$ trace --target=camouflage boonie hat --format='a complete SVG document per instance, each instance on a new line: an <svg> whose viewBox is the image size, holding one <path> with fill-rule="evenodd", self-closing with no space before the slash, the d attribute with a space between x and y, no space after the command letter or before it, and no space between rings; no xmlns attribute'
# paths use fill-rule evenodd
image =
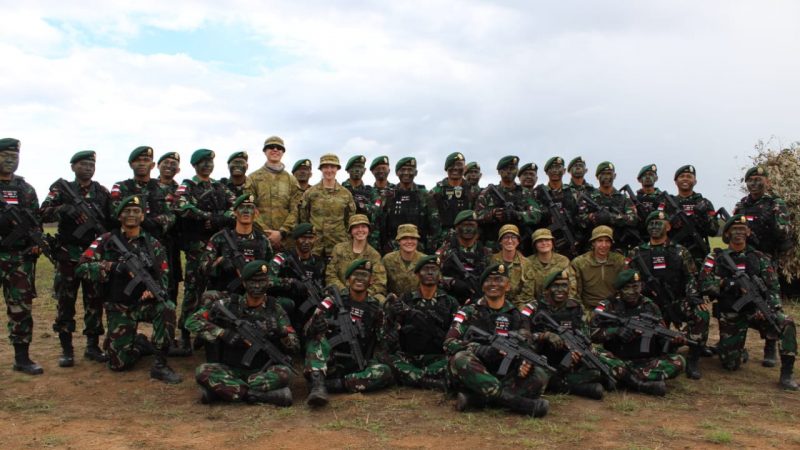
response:
<svg viewBox="0 0 800 450"><path fill-rule="evenodd" d="M438 255L426 255L417 262L414 267L414 273L419 273L424 266L430 264L437 265L435 266L440 267L440 259Z"/></svg>
<svg viewBox="0 0 800 450"><path fill-rule="evenodd" d="M344 278L347 279L351 276L353 272L359 269L369 271L371 274L372 270L372 263L366 259L360 258L351 263L347 268L344 275Z"/></svg>
<svg viewBox="0 0 800 450"><path fill-rule="evenodd" d="M529 170L533 170L535 172L539 171L538 170L538 166L534 163L526 163L519 168L518 173L518 174L522 174L524 172Z"/></svg>
<svg viewBox="0 0 800 450"><path fill-rule="evenodd" d="M498 162L496 168L498 171L512 165L517 165L519 161L519 157L512 155L508 155L501 158Z"/></svg>
<svg viewBox="0 0 800 450"><path fill-rule="evenodd" d="M694 175L696 174L696 170L694 166L692 165L685 165L680 167L676 170L676 171L674 175L674 180L677 180L678 176L682 174L683 173L689 173Z"/></svg>
<svg viewBox="0 0 800 450"><path fill-rule="evenodd" d="M351 157L347 162L345 166L345 170L349 170L354 164L358 163L365 164L366 160L366 157L362 155L358 155Z"/></svg>
<svg viewBox="0 0 800 450"><path fill-rule="evenodd" d="M643 166L638 173L637 178L637 180L639 180L643 177L646 172L651 171L657 174L657 166L654 164L650 164Z"/></svg>
<svg viewBox="0 0 800 450"><path fill-rule="evenodd" d="M173 159L179 162L180 162L180 154L177 152L167 152L158 159L157 164L159 164L162 162L166 159Z"/></svg>
<svg viewBox="0 0 800 450"><path fill-rule="evenodd" d="M235 210L241 205L244 203L252 204L255 205L255 196L252 194L246 193L248 194L239 195L241 196L237 197L233 204L232 209Z"/></svg>
<svg viewBox="0 0 800 450"><path fill-rule="evenodd" d="M292 169L292 173L296 172L299 169L304 166L309 168L310 169L312 165L310 159L302 159L295 162L295 163Z"/></svg>
<svg viewBox="0 0 800 450"><path fill-rule="evenodd" d="M381 155L373 159L370 165L369 169L372 170L378 165L385 164L385 165L389 165L389 160L388 156Z"/></svg>
<svg viewBox="0 0 800 450"><path fill-rule="evenodd" d="M360 224L365 224L371 227L371 224L368 217L363 214L355 214L349 218L348 225L348 231L354 226Z"/></svg>
<svg viewBox="0 0 800 450"><path fill-rule="evenodd" d="M484 270L480 276L480 283L483 284L486 278L490 276L495 274L503 276L507 278L509 277L509 271L507 265L502 263L497 263L489 266Z"/></svg>
<svg viewBox="0 0 800 450"><path fill-rule="evenodd" d="M544 278L543 283L543 289L547 289L557 280L569 280L569 275L567 270L558 270L551 273Z"/></svg>
<svg viewBox="0 0 800 450"><path fill-rule="evenodd" d="M610 170L615 172L615 167L612 162L604 161L597 166L596 172L596 176L598 176L602 171L606 170Z"/></svg>
<svg viewBox="0 0 800 450"><path fill-rule="evenodd" d="M415 158L413 157L405 157L400 159L397 163L395 168L396 172L400 170L402 167L407 165L410 166L415 169L417 168L417 162Z"/></svg>
<svg viewBox="0 0 800 450"><path fill-rule="evenodd" d="M535 230L532 236L532 242L534 243L539 240L544 239L554 240L554 236L552 234L551 230L547 228L540 228Z"/></svg>
<svg viewBox="0 0 800 450"><path fill-rule="evenodd" d="M0 151L10 151L18 153L20 152L20 141L16 139L12 138L2 138L0 141Z"/></svg>
<svg viewBox="0 0 800 450"><path fill-rule="evenodd" d="M469 220L473 221L477 221L477 217L476 213L472 210L464 210L459 212L455 218L453 224L454 227L461 223L461 222Z"/></svg>
<svg viewBox="0 0 800 450"><path fill-rule="evenodd" d="M722 230L723 234L727 233L732 226L736 224L746 225L749 229L749 224L746 216L741 214L736 214L729 218L725 223Z"/></svg>
<svg viewBox="0 0 800 450"><path fill-rule="evenodd" d="M258 275L262 275L266 276L269 271L269 266L267 261L261 260L254 260L244 265L244 266L241 272L241 279L245 281L250 279Z"/></svg>
<svg viewBox="0 0 800 450"><path fill-rule="evenodd" d="M133 206L142 207L142 203L138 195L131 195L121 200L121 201L115 210L115 216L118 217L126 206Z"/></svg>
<svg viewBox="0 0 800 450"><path fill-rule="evenodd" d="M262 150L266 150L268 146L276 146L280 148L281 150L285 151L285 145L283 139L277 136L271 136L266 139L263 146Z"/></svg>
<svg viewBox="0 0 800 450"><path fill-rule="evenodd" d="M139 146L132 151L129 156L128 160L129 164L141 156L148 156L152 158L154 155L153 149L148 146Z"/></svg>
<svg viewBox="0 0 800 450"><path fill-rule="evenodd" d="M657 211L659 210L655 211L652 211L647 217L645 222L646 226L648 224L653 220L665 220L665 221L669 220L669 219L663 211Z"/></svg>
<svg viewBox="0 0 800 450"><path fill-rule="evenodd" d="M465 171L468 172L472 170L476 170L480 172L481 168L479 164L478 163L473 161L466 164Z"/></svg>
<svg viewBox="0 0 800 450"><path fill-rule="evenodd" d="M212 150L206 149L199 149L192 153L190 160L190 164L193 166L197 165L200 162L204 160L209 158L213 160L215 158L215 154Z"/></svg>
<svg viewBox="0 0 800 450"><path fill-rule="evenodd" d="M573 167L574 165L578 163L583 163L585 166L585 162L581 156L577 156L570 161L567 167L567 170L570 171Z"/></svg>
<svg viewBox="0 0 800 450"><path fill-rule="evenodd" d="M444 170L447 170L454 165L456 161L465 161L465 159L462 153L458 152L454 152L450 154L446 157L446 158L444 166Z"/></svg>
<svg viewBox="0 0 800 450"><path fill-rule="evenodd" d="M320 158L320 162L318 168L321 170L324 165L331 165L335 166L341 170L341 167L339 159L337 155L330 153L325 153Z"/></svg>
<svg viewBox="0 0 800 450"><path fill-rule="evenodd" d="M296 225L292 231L291 236L293 239L297 239L302 236L307 235L315 236L314 228L312 224L308 223L301 223Z"/></svg>
<svg viewBox="0 0 800 450"><path fill-rule="evenodd" d="M629 283L632 282L636 282L640 281L640 277L639 273L635 270L631 269L627 269L620 272L617 276L612 286L617 290L619 290Z"/></svg>
<svg viewBox="0 0 800 450"><path fill-rule="evenodd" d="M768 171L764 168L761 166L758 166L748 169L745 175L745 180L752 176L759 176L768 177Z"/></svg>
<svg viewBox="0 0 800 450"><path fill-rule="evenodd" d="M610 227L605 225L601 225L594 228L591 233L590 242L591 242L601 237L607 237L613 241L613 229Z"/></svg>
<svg viewBox="0 0 800 450"><path fill-rule="evenodd" d="M543 167L543 169L546 173L550 168L551 166L555 164L559 164L563 166L564 162L563 158L562 158L558 156L555 156L548 159Z"/></svg>
<svg viewBox="0 0 800 450"><path fill-rule="evenodd" d="M506 224L501 227L498 233L498 241L501 240L504 235L510 233L518 237L520 237L519 229L516 225L512 224Z"/></svg>
<svg viewBox="0 0 800 450"><path fill-rule="evenodd" d="M413 224L402 224L398 226L396 240L399 241L404 238L410 237L420 239L421 237L418 232L417 226Z"/></svg>
<svg viewBox="0 0 800 450"><path fill-rule="evenodd" d="M77 152L72 156L70 160L70 164L74 164L78 162L83 160L87 160L96 161L96 152L92 150L85 150Z"/></svg>
<svg viewBox="0 0 800 450"><path fill-rule="evenodd" d="M233 153L228 157L227 162L229 164L235 159L240 158L245 159L243 160L248 161L248 153L245 151L239 151Z"/></svg>

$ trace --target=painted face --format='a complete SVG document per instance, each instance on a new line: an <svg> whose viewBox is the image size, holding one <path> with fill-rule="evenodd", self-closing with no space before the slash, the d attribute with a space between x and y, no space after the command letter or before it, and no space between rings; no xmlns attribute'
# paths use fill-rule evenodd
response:
<svg viewBox="0 0 800 450"><path fill-rule="evenodd" d="M476 185L478 184L482 176L482 173L477 169L472 169L468 171L467 171L465 175L466 180L471 184Z"/></svg>
<svg viewBox="0 0 800 450"><path fill-rule="evenodd" d="M213 172L214 166L214 162L212 158L205 158L198 162L194 167L198 176L206 177L210 177L211 173Z"/></svg>
<svg viewBox="0 0 800 450"><path fill-rule="evenodd" d="M420 284L427 286L432 286L438 284L440 276L440 270L438 266L434 264L427 264L420 269L419 274Z"/></svg>
<svg viewBox="0 0 800 450"><path fill-rule="evenodd" d="M550 239L540 239L535 242L535 246L538 254L546 254L550 253L553 249L553 241Z"/></svg>
<svg viewBox="0 0 800 450"><path fill-rule="evenodd" d="M554 163L550 165L550 166L546 172L549 180L553 182L560 181L563 177L565 171L564 164Z"/></svg>
<svg viewBox="0 0 800 450"><path fill-rule="evenodd" d="M637 281L632 281L623 286L620 291L622 299L629 304L634 304L639 301L641 288L641 283Z"/></svg>
<svg viewBox="0 0 800 450"><path fill-rule="evenodd" d="M608 237L600 237L591 242L591 244L596 258L597 257L603 259L607 258L611 250L612 242Z"/></svg>
<svg viewBox="0 0 800 450"><path fill-rule="evenodd" d="M144 214L140 206L127 206L123 208L119 215L119 219L122 224L127 227L138 227L144 219Z"/></svg>
<svg viewBox="0 0 800 450"><path fill-rule="evenodd" d="M168 179L172 179L180 171L179 166L179 162L176 160L171 158L167 158L161 161L158 165L160 175Z"/></svg>
<svg viewBox="0 0 800 450"><path fill-rule="evenodd" d="M586 166L584 162L577 162L571 167L570 172L571 176L579 179L584 177L586 173Z"/></svg>
<svg viewBox="0 0 800 450"><path fill-rule="evenodd" d="M613 183L616 177L615 171L610 170L602 170L597 176L598 181L601 186L609 187L613 186Z"/></svg>
<svg viewBox="0 0 800 450"><path fill-rule="evenodd" d="M465 165L463 160L456 160L447 170L448 178L455 179L461 179L464 174Z"/></svg>
<svg viewBox="0 0 800 450"><path fill-rule="evenodd" d="M766 178L762 176L755 175L750 177L745 181L749 193L756 195L762 195L766 190Z"/></svg>
<svg viewBox="0 0 800 450"><path fill-rule="evenodd" d="M362 179L366 171L364 164L360 163L354 163L347 171L351 180L358 181Z"/></svg>
<svg viewBox="0 0 800 450"><path fill-rule="evenodd" d="M652 238L660 238L666 235L667 231L667 220L652 219L647 226L648 235Z"/></svg>
<svg viewBox="0 0 800 450"><path fill-rule="evenodd" d="M77 179L81 181L87 181L91 180L95 172L95 162L90 160L81 160L72 165L72 169L75 174Z"/></svg>
<svg viewBox="0 0 800 450"><path fill-rule="evenodd" d="M569 291L569 285L567 280L555 280L550 287L551 298L556 304L560 304L567 300Z"/></svg>
<svg viewBox="0 0 800 450"><path fill-rule="evenodd" d="M371 169L371 171L376 181L382 182L386 181L390 172L390 168L389 168L388 164L379 164Z"/></svg>
<svg viewBox="0 0 800 450"><path fill-rule="evenodd" d="M500 275L494 274L489 276L484 280L483 287L484 294L491 299L497 299L504 295L509 290L509 282L507 277Z"/></svg>
<svg viewBox="0 0 800 450"><path fill-rule="evenodd" d="M684 191L691 191L696 184L696 177L693 173L683 172L676 178L675 183L678 189Z"/></svg>
<svg viewBox="0 0 800 450"><path fill-rule="evenodd" d="M538 180L538 176L536 171L531 170L527 170L519 174L520 184L524 187L531 189L533 188Z"/></svg>
<svg viewBox="0 0 800 450"><path fill-rule="evenodd" d="M498 170L498 172L503 182L508 183L513 183L518 172L518 166L515 164L510 164L503 168Z"/></svg>
<svg viewBox="0 0 800 450"><path fill-rule="evenodd" d="M311 169L307 166L303 165L298 168L293 174L297 180L301 183L307 183L311 176Z"/></svg>
<svg viewBox="0 0 800 450"><path fill-rule="evenodd" d="M642 186L649 186L647 187L654 186L654 185L658 179L658 177L656 173L652 171L646 171L642 176L640 179Z"/></svg>
<svg viewBox="0 0 800 450"><path fill-rule="evenodd" d="M296 244L301 253L306 254L310 253L312 251L314 244L316 240L316 235L304 235L296 238Z"/></svg>
<svg viewBox="0 0 800 450"><path fill-rule="evenodd" d="M243 176L246 174L248 167L248 162L243 158L234 158L228 165L229 172L232 177L238 177Z"/></svg>
<svg viewBox="0 0 800 450"><path fill-rule="evenodd" d="M262 297L266 295L267 289L269 284L269 280L267 274L258 274L247 280L242 283L248 295L252 297Z"/></svg>
<svg viewBox="0 0 800 450"><path fill-rule="evenodd" d="M242 203L236 208L235 212L235 216L238 222L244 224L248 224L253 223L253 221L257 215L257 209L254 204L248 203Z"/></svg>
<svg viewBox="0 0 800 450"><path fill-rule="evenodd" d="M408 166L402 166L397 173L398 178L402 184L408 184L413 183L414 179L417 174L417 170L415 168Z"/></svg>
<svg viewBox="0 0 800 450"><path fill-rule="evenodd" d="M149 176L150 172L154 168L155 164L153 161L152 157L143 155L138 157L131 162L130 165L134 173L134 176L141 177Z"/></svg>
<svg viewBox="0 0 800 450"><path fill-rule="evenodd" d="M745 243L747 238L750 234L750 228L743 224L734 224L729 228L727 232L729 237L729 242L735 244L740 244Z"/></svg>
<svg viewBox="0 0 800 450"><path fill-rule="evenodd" d="M360 269L356 269L348 278L350 287L354 292L363 292L367 290L369 286L371 278L371 272L367 270Z"/></svg>
<svg viewBox="0 0 800 450"><path fill-rule="evenodd" d="M18 169L19 161L19 153L12 151L7 150L0 152L0 174L10 175L14 173Z"/></svg>
<svg viewBox="0 0 800 450"><path fill-rule="evenodd" d="M478 229L477 222L472 220L466 220L458 224L456 228L457 236L463 239L467 240L471 240L477 236Z"/></svg>

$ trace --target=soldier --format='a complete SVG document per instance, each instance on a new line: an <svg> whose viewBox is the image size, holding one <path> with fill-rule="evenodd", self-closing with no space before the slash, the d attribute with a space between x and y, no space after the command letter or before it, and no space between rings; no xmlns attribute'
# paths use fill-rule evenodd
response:
<svg viewBox="0 0 800 450"><path fill-rule="evenodd" d="M572 159L567 166L567 170L570 174L571 178L569 186L576 193L576 198L584 192L588 194L595 190L594 186L585 180L585 175L587 172L586 162L579 156Z"/></svg>
<svg viewBox="0 0 800 450"><path fill-rule="evenodd" d="M58 231L56 241L55 257L57 264L53 287L58 304L53 330L58 334L62 350L58 363L60 367L74 367L74 352L71 335L76 331L75 314L78 288L82 286L84 317L84 333L87 341L84 357L99 362L105 362L107 358L99 347L99 337L105 333L102 322L103 294L103 286L75 277L75 269L82 253L99 235L111 226L110 193L107 189L91 179L95 172L96 152L89 150L76 152L70 160L71 169L75 175L75 181L70 183L60 180L52 184L40 210L43 221L48 222L58 221ZM77 202L84 202L94 215L88 218L78 207ZM70 189L79 198L72 198L69 193L62 192L64 188L61 183L67 183ZM93 222L94 226L83 226Z"/></svg>
<svg viewBox="0 0 800 450"><path fill-rule="evenodd" d="M373 186L377 194L379 199L385 195L387 190L395 187L395 184L388 181L388 176L390 172L389 159L387 156L379 156L374 158L370 165L370 170L374 177L375 181Z"/></svg>
<svg viewBox="0 0 800 450"><path fill-rule="evenodd" d="M320 159L319 169L322 173L322 181L308 189L303 195L300 207L299 221L310 223L314 226L318 236L314 250L314 255L330 258L333 249L336 244L347 241L347 235L346 228L351 216L356 214L356 206L352 195L349 190L340 185L336 179L336 174L341 167L337 156L333 154L323 154Z"/></svg>
<svg viewBox="0 0 800 450"><path fill-rule="evenodd" d="M536 252L527 258L533 270L534 298L539 299L543 294L543 282L546 276L557 271L568 269L570 262L569 258L554 251L554 238L549 229L545 228L540 228L535 231L532 236L533 244ZM573 280L573 287L572 292L575 292Z"/></svg>
<svg viewBox="0 0 800 450"><path fill-rule="evenodd" d="M375 188L364 183L363 176L366 170L365 166L366 158L362 155L357 155L350 158L346 164L345 169L349 174L349 178L342 183L342 186L346 188L353 196L356 206L357 213L366 215L371 218L374 216L375 203L380 197Z"/></svg>
<svg viewBox="0 0 800 450"><path fill-rule="evenodd" d="M166 247L169 270L169 280L168 293L170 300L177 304L179 282L183 281L179 228L177 216L175 219L175 225L169 228L164 237L162 244ZM180 155L176 152L167 152L159 158L157 167L159 171L159 188L162 192L169 209L177 203L177 190L179 186L174 178L180 171ZM177 349L177 345L171 345L170 347L173 351Z"/></svg>
<svg viewBox="0 0 800 450"><path fill-rule="evenodd" d="M175 327L175 305L165 295L168 279L168 267L163 246L141 227L145 216L139 196L130 196L121 200L115 211L115 215L121 223L121 229L115 229L98 237L84 252L76 269L76 275L100 283L107 283L109 287L109 297L105 305L108 323L108 333L104 344L108 357L107 365L111 370L118 371L130 368L145 354L155 353L155 360L150 372L150 377L171 384L179 383L183 380L167 365L166 358ZM118 239L124 250L134 256L161 292L154 292L140 279L144 274L132 275L129 259L123 259L123 250L114 244L114 239ZM138 322L151 322L153 327L152 345L143 334L137 335Z"/></svg>
<svg viewBox="0 0 800 450"><path fill-rule="evenodd" d="M526 360L514 361L505 375L496 375L504 356L493 346L465 340L465 335L471 326L493 335L507 336L513 331L526 341L531 339L528 320L510 303L505 298L505 292L509 289L507 268L502 264L493 264L486 268L481 275L480 280L484 294L477 302L463 307L456 313L446 337L444 347L449 357L448 369L453 380L460 389L456 408L461 412L471 406L481 406L487 403L497 406L506 407L516 412L541 418L548 413L549 401L539 398L549 381L549 374L543 368L533 365Z"/></svg>
<svg viewBox="0 0 800 450"><path fill-rule="evenodd" d="M639 221L639 232L641 236L646 237L648 233L646 221L651 212L658 210L664 210L666 206L665 196L669 194L656 187L655 184L658 181L657 168L656 164L649 164L642 167L637 175L637 179L641 185L641 188L637 190L635 198L630 198L635 205Z"/></svg>
<svg viewBox="0 0 800 450"><path fill-rule="evenodd" d="M441 257L443 282L449 294L457 298L462 305L470 299L475 299L481 296L479 276L488 265L492 253L491 249L485 246L479 238L477 217L474 211L466 210L459 213L454 220L455 235L450 237L436 252Z"/></svg>
<svg viewBox="0 0 800 450"><path fill-rule="evenodd" d="M445 163L445 170L448 176L440 181L436 185L430 192L431 200L438 212L441 223L441 227L436 238L436 247L440 246L447 238L447 234L452 230L454 219L460 211L473 209L475 201L480 192L479 188L466 182L464 178L464 156L457 151L447 156Z"/></svg>
<svg viewBox="0 0 800 450"><path fill-rule="evenodd" d="M529 240L530 230L538 224L542 217L539 205L533 197L532 193L514 181L516 176L519 159L515 156L505 156L498 161L497 168L501 178L499 185L490 185L481 192L476 201L475 211L481 228L481 232L486 245L496 249L497 245L489 240L496 236L502 226L506 224L514 224L520 229L524 236L521 248L524 254L531 246Z"/></svg>
<svg viewBox="0 0 800 450"><path fill-rule="evenodd" d="M182 182L177 191L178 198L176 209L181 219L181 243L186 259L184 279L184 295L178 324L181 331L181 345L184 352L189 352L190 333L185 329L185 321L196 310L205 287L206 280L200 276L200 260L211 236L224 228L229 227L235 222L231 208L235 199L231 191L218 181L210 177L213 170L215 153L207 149L199 149L192 154L190 161L195 170L195 176Z"/></svg>
<svg viewBox="0 0 800 450"><path fill-rule="evenodd" d="M246 174L249 166L248 163L248 153L245 151L239 151L231 154L228 159L227 162L230 178L222 178L218 181L226 186L237 198L244 193L244 187L246 180Z"/></svg>
<svg viewBox="0 0 800 450"><path fill-rule="evenodd" d="M534 271L528 260L518 250L520 240L519 229L514 225L509 224L503 226L498 233L498 240L500 244L500 251L492 255L490 259L490 263L503 263L508 269L508 275L510 288L506 295L506 300L519 308L530 302L535 301L534 292Z"/></svg>
<svg viewBox="0 0 800 450"><path fill-rule="evenodd" d="M431 253L435 247L435 241L440 229L438 212L432 203L424 186L415 184L414 180L418 173L416 159L412 157L406 157L399 160L395 167L400 182L396 187L388 189L380 200L380 208L376 214L376 221L379 232L381 253L385 254L395 250L396 243L395 238L398 226L409 223L416 225L421 232L421 245L423 249Z"/></svg>
<svg viewBox="0 0 800 450"><path fill-rule="evenodd" d="M387 254L381 259L387 274L387 293L399 296L416 291L419 285L415 270L416 263L422 258L427 255L417 250L420 237L417 227L412 224L404 224L399 226L396 237L398 244L399 250Z"/></svg>
<svg viewBox="0 0 800 450"><path fill-rule="evenodd" d="M329 299L323 302L306 325L305 329L306 343L305 373L310 382L307 404L313 407L320 407L328 404L328 392L368 392L382 389L392 384L394 380L390 366L379 362L373 356L373 350L382 346L382 331L384 316L379 301L368 293L372 275L372 264L369 260L358 258L350 264L344 274L348 287L341 291L341 302L337 306ZM329 341L343 331L333 320L334 313L339 317L348 318L355 324L359 332L354 342L344 342L336 346L340 351L334 352L330 345ZM342 347L353 350L351 346L359 346L366 362L364 367L360 368L352 358L343 357Z"/></svg>
<svg viewBox="0 0 800 450"><path fill-rule="evenodd" d="M723 239L728 245L727 250L717 249L707 256L700 279L703 292L718 301L720 335L719 354L723 367L728 370L736 370L748 359L745 344L748 328L756 329L765 339L780 340L780 357L781 363L780 386L788 390L798 390L798 385L793 378L793 369L797 347L796 328L794 322L782 309L778 280L773 265L766 254L749 245L751 221L744 215L736 214L727 221L723 228ZM758 309L752 301L736 306L747 295L757 297L766 304L770 315ZM765 351L765 359L769 356Z"/></svg>
<svg viewBox="0 0 800 450"><path fill-rule="evenodd" d="M616 177L615 167L612 163L605 161L599 164L596 171L596 175L599 182L599 187L590 193L582 193L579 203L579 214L578 219L585 229L590 229L602 225L614 226L614 236L615 250L627 251L641 243L642 239L638 232L638 218L636 209L630 199L614 188L613 184Z"/></svg>
<svg viewBox="0 0 800 450"><path fill-rule="evenodd" d="M532 192L535 187L538 180L538 166L534 163L526 163L519 168L518 176L520 185L524 188Z"/></svg>
<svg viewBox="0 0 800 450"><path fill-rule="evenodd" d="M464 177L467 183L468 183L472 186L479 191L482 189L479 183L482 176L480 165L476 162L468 162L465 168L465 172Z"/></svg>
<svg viewBox="0 0 800 450"><path fill-rule="evenodd" d="M624 269L625 259L621 254L611 251L613 240L613 232L610 227L602 225L593 229L590 240L591 250L575 258L570 264L570 278L575 280L574 291L570 292L571 297L580 300L586 308L593 308L603 300L614 294L613 284L616 276Z"/></svg>
<svg viewBox="0 0 800 450"><path fill-rule="evenodd" d="M264 352L257 353L250 364L243 364L243 358L248 348L248 343L241 335L232 319L219 312L219 303L239 320L253 323L273 345L291 354L299 354L300 342L285 312L277 304L274 298L267 296L266 291L269 280L267 261L255 260L247 263L241 272L241 281L246 293L242 294L208 291L203 296L203 306L190 316L187 322L187 329L198 334L213 347L214 351L207 353L208 362L200 365L195 372L195 378L200 388L202 404L208 404L217 400L233 402L244 401L251 403L267 403L279 406L292 406L292 394L288 387L291 374L290 367L269 359Z"/></svg>
<svg viewBox="0 0 800 450"><path fill-rule="evenodd" d="M263 150L267 158L265 165L249 175L245 184L245 191L253 194L256 198L256 206L260 212L256 227L266 234L273 249L277 251L282 251L282 241L291 231L296 223L298 206L303 194L295 177L285 171L285 167L281 160L285 152L284 142L280 137L272 136L265 140Z"/></svg>
<svg viewBox="0 0 800 450"><path fill-rule="evenodd" d="M372 274L369 290L370 296L376 298L381 304L385 300L387 277L385 268L382 263L380 255L367 241L370 230L370 222L366 215L356 214L350 217L348 228L351 238L350 240L337 244L332 251L331 258L326 267L326 284L341 290L346 287L346 272L351 263L357 259L365 259L371 262Z"/></svg>
<svg viewBox="0 0 800 450"><path fill-rule="evenodd" d="M312 164L310 159L303 159L296 161L292 169L292 175L297 179L301 192L303 193L311 187L309 181L312 175Z"/></svg>
<svg viewBox="0 0 800 450"><path fill-rule="evenodd" d="M9 337L15 353L13 369L31 375L43 374L43 369L29 358L29 348L32 338L33 323L32 314L32 300L36 297L35 288L35 262L42 250L31 242L29 234L15 239L12 234L17 225L9 213L9 208L16 208L34 215L38 214L39 204L35 189L21 177L15 174L19 164L20 141L12 138L2 138L0 142L0 194L2 198L0 222L0 276L7 310ZM12 242L6 242L11 236Z"/></svg>
<svg viewBox="0 0 800 450"><path fill-rule="evenodd" d="M680 210L676 210L668 202L664 211L671 217L671 228L669 236L671 240L687 248L694 259L697 267L701 266L705 257L710 250L708 237L717 235L719 226L714 207L710 200L704 198L701 194L694 191L694 187L697 183L695 167L691 165L683 165L675 173L674 179L677 189L677 195L672 196ZM690 228L694 228L699 240L692 236ZM683 219L691 223L692 227L686 226ZM684 218L679 218L677 214L681 214Z"/></svg>
<svg viewBox="0 0 800 450"><path fill-rule="evenodd" d="M543 215L540 226L547 226L553 234L557 236L555 251L570 257L576 257L580 249L586 247L585 234L575 221L578 214L578 203L576 199L576 192L569 186L565 186L562 181L564 173L564 160L560 157L556 156L548 159L544 166L544 170L548 177L548 183L537 186L533 191L534 198L541 205Z"/></svg>
<svg viewBox="0 0 800 450"><path fill-rule="evenodd" d="M709 310L698 290L697 281L697 269L691 256L686 248L668 240L667 234L671 226L664 211L652 211L646 220L650 241L631 250L626 261L628 266L638 271L643 279L643 295L653 300L659 308L668 327L672 323L679 329L685 324L690 339L698 341L701 345L690 347L686 368L687 378L700 379L699 360L708 337L710 315Z"/></svg>
<svg viewBox="0 0 800 450"><path fill-rule="evenodd" d="M634 270L624 270L618 274L614 282L614 288L618 291L615 296L599 303L593 312L591 323L592 341L601 345L615 357L624 362L627 373L623 381L627 387L646 394L663 396L667 393L665 380L677 377L683 370L686 361L681 355L663 352L663 343L660 338L653 337L647 351L642 350L641 341L643 337L632 328L607 319L599 313L609 313L623 319L637 317L646 314L661 320L661 314L657 305L641 294L640 275ZM684 336L678 336L669 343L679 345L686 343Z"/></svg>
<svg viewBox="0 0 800 450"><path fill-rule="evenodd" d="M446 390L447 357L443 350L444 340L453 316L459 308L457 300L438 288L441 277L439 258L435 255L421 257L413 268L418 284L417 288L392 301L387 300L384 306L386 316L385 327L386 358L401 384L408 386L438 390Z"/></svg>

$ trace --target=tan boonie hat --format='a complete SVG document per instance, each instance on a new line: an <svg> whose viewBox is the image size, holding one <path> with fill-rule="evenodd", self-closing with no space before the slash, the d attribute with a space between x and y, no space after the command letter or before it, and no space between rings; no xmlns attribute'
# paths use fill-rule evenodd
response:
<svg viewBox="0 0 800 450"><path fill-rule="evenodd" d="M547 239L554 240L554 236L552 234L550 229L546 228L540 228L535 231L532 235L532 242L536 243L535 242L542 239Z"/></svg>
<svg viewBox="0 0 800 450"><path fill-rule="evenodd" d="M504 235L509 233L513 234L518 237L520 236L518 227L516 225L510 224L506 224L501 227L498 233L498 240L502 239Z"/></svg>
<svg viewBox="0 0 800 450"><path fill-rule="evenodd" d="M277 136L271 136L266 139L263 146L263 149L265 149L269 146L274 145L279 147L285 151L285 145L283 139Z"/></svg>
<svg viewBox="0 0 800 450"><path fill-rule="evenodd" d="M409 237L419 239L422 237L419 235L417 226L413 224L402 224L398 226L396 240L399 241L404 238Z"/></svg>
<svg viewBox="0 0 800 450"><path fill-rule="evenodd" d="M320 163L318 169L321 169L325 165L333 165L338 167L336 168L342 169L337 155L330 153L326 153L328 154L323 154L320 158Z"/></svg>
<svg viewBox="0 0 800 450"><path fill-rule="evenodd" d="M369 219L366 215L362 214L355 214L349 218L348 226L348 230L352 228L354 226L360 224L365 224L369 226L371 226Z"/></svg>
<svg viewBox="0 0 800 450"><path fill-rule="evenodd" d="M601 225L596 227L592 230L590 241L593 241L601 237L607 237L613 241L613 229L610 227L605 225Z"/></svg>

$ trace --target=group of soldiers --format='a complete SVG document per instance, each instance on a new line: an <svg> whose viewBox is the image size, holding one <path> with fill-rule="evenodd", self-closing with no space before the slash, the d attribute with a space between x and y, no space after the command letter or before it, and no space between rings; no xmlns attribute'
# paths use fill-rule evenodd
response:
<svg viewBox="0 0 800 450"><path fill-rule="evenodd" d="M195 370L203 404L226 400L291 406L292 355L300 356L308 388L307 405L326 406L331 392L368 392L396 384L456 394L457 410L497 406L540 418L549 411L543 392L564 392L601 400L607 390L624 388L652 395L666 395L666 380L684 373L691 379L701 378L700 358L717 353L725 369L736 370L749 359L744 343L748 328L757 329L765 340L763 366L775 366L780 354L780 387L798 390L792 374L797 346L795 324L782 310L777 258L794 245L785 202L770 194L768 172L761 166L746 171L747 194L729 215L695 191L696 168L687 164L674 171L675 195L657 188L658 170L655 164L645 165L636 176L641 187L615 189L616 169L609 161L596 166L597 188L586 180L586 161L553 156L542 166L547 180L538 184L538 167L510 154L496 163L501 182L480 187L481 167L455 151L444 160L445 177L430 190L416 182L416 158L402 158L394 165L398 184L389 183L390 158L355 155L344 164L349 179L339 184L340 159L332 153L320 157L321 182L311 186L312 161L302 158L288 173L282 159L287 147L279 136L264 141L265 164L248 175L248 152L238 151L228 157L229 178L212 180L216 152L202 148L191 155L192 177L176 182L182 157L173 151L156 158L151 146L136 147L128 158L133 177L114 184L110 191L93 180L97 154L88 150L75 153L70 160L74 180L56 180L40 207L35 190L16 173L21 150L18 139L0 139L0 272L7 309L9 335L15 351L14 369L31 375L44 372L29 356L36 259L43 254L56 266L54 289L58 307L53 327L61 344L60 367L73 367L76 303L79 286L83 291L85 357L119 371L130 368L141 358L153 354L152 378L176 384L183 380L167 363L167 358L189 356L203 348L207 362ZM710 318L719 320L719 343L707 344ZM720 233L728 248L711 250L708 238ZM43 234L41 223L58 222L56 236ZM138 332L138 322L153 323L150 337ZM368 167L376 181L371 187L362 180Z"/></svg>

